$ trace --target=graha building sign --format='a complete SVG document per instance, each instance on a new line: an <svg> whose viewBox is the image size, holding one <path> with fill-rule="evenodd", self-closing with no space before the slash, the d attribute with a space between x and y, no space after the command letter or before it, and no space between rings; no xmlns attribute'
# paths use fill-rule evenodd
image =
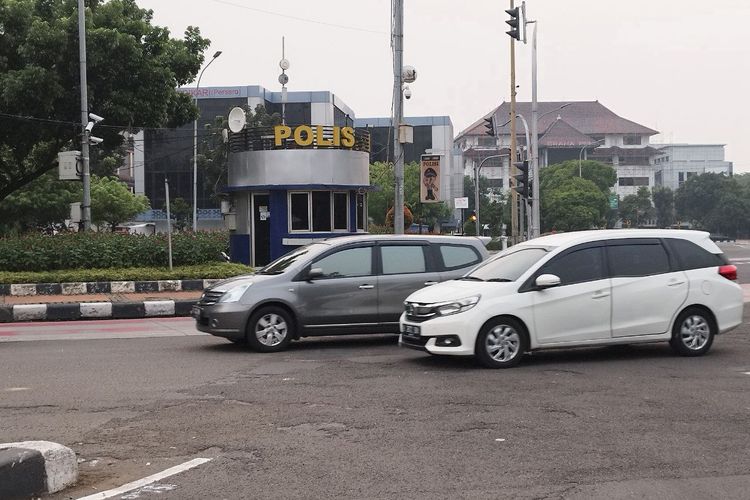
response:
<svg viewBox="0 0 750 500"><path fill-rule="evenodd" d="M281 146L286 139L292 139L296 145L303 147L315 144L321 147L335 147L352 148L355 144L355 130L351 127L325 127L325 133L323 126L313 126L303 125L292 127L285 125L278 125L274 127L274 142L275 146Z"/></svg>

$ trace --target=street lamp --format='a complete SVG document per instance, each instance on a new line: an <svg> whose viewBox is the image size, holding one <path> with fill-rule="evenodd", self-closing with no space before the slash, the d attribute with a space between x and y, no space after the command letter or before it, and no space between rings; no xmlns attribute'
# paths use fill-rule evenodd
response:
<svg viewBox="0 0 750 500"><path fill-rule="evenodd" d="M580 149L579 154L579 160L578 164L579 170L579 178L582 177L582 155L585 149L594 145L605 141L605 139L599 139L599 140L584 146Z"/></svg>
<svg viewBox="0 0 750 500"><path fill-rule="evenodd" d="M487 160L506 157L508 157L511 155L503 154L493 155L488 156L481 160L478 166L474 166L475 200L475 211L476 219L475 223L476 227L476 235L480 237L480 200L479 177L479 173L483 165Z"/></svg>
<svg viewBox="0 0 750 500"><path fill-rule="evenodd" d="M194 155L193 160L193 231L197 232L197 208L198 204L197 197L197 132L198 118L196 117L194 124L194 146L193 151ZM222 51L216 51L211 59L204 67L200 73L196 85L194 102L197 109L198 106L198 91L203 72L208 68L212 62L222 54Z"/></svg>

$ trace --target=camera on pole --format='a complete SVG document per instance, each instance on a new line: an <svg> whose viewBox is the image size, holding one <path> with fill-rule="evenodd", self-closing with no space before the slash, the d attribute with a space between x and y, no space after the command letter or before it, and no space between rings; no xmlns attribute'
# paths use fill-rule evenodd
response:
<svg viewBox="0 0 750 500"><path fill-rule="evenodd" d="M529 180L529 164L528 160L518 162L514 162L514 166L518 169L520 173L515 175L516 184L515 189L518 194L524 198L528 198L530 185Z"/></svg>

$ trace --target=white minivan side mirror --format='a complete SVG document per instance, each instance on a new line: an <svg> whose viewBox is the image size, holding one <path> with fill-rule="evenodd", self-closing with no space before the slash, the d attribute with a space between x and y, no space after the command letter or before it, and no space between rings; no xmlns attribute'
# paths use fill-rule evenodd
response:
<svg viewBox="0 0 750 500"><path fill-rule="evenodd" d="M558 276L551 274L542 274L536 278L535 283L537 289L544 289L558 286L562 283Z"/></svg>

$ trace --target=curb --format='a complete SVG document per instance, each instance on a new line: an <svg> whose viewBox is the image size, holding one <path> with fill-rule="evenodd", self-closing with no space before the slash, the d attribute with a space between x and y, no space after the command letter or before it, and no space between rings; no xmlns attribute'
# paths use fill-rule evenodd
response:
<svg viewBox="0 0 750 500"><path fill-rule="evenodd" d="M130 319L152 317L168 317L172 316L181 317L190 316L192 306L198 302L197 298L187 300L151 300L139 302L92 302L70 303L0 305L0 323L35 321L59 321L89 319Z"/></svg>
<svg viewBox="0 0 750 500"><path fill-rule="evenodd" d="M47 441L26 441L11 443L0 443L0 498L8 499L23 498L58 492L75 483L78 475L77 459L73 450L59 444Z"/></svg>
<svg viewBox="0 0 750 500"><path fill-rule="evenodd" d="M197 279L195 280L174 280L138 281L85 282L53 283L5 284L0 284L0 296L25 296L48 295L75 295L121 293L137 293L183 291L200 291L221 280L217 279Z"/></svg>

